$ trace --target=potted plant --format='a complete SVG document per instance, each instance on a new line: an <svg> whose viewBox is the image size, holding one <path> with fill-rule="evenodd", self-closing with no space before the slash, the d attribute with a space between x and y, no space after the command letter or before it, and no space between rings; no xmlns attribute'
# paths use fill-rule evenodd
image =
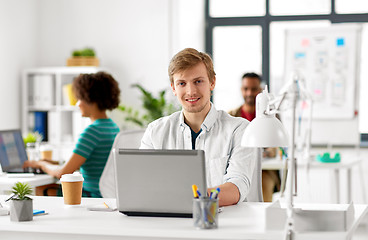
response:
<svg viewBox="0 0 368 240"><path fill-rule="evenodd" d="M145 111L145 114L142 114L137 110L132 109L134 108L123 105L121 105L117 108L121 111L126 115L125 120L133 123L141 128L145 127L151 122L155 120L164 116L170 115L170 114L179 110L174 104L167 101L165 98L166 89L159 92L158 97L155 97L152 93L145 89L142 85L138 84L133 84L132 87L138 88L142 95L143 107Z"/></svg>
<svg viewBox="0 0 368 240"><path fill-rule="evenodd" d="M38 160L40 156L39 152L39 148L40 144L43 139L43 137L40 133L36 131L37 132L31 132L26 135L23 139L26 148L28 160Z"/></svg>
<svg viewBox="0 0 368 240"><path fill-rule="evenodd" d="M40 143L43 139L42 133L41 135L38 131L35 132L29 132L23 139L25 146L26 148L29 142L30 143L36 143L36 142Z"/></svg>
<svg viewBox="0 0 368 240"><path fill-rule="evenodd" d="M94 49L88 47L83 49L78 50L74 50L72 53L72 57L67 59L67 66L99 66L99 61L97 57L96 56Z"/></svg>
<svg viewBox="0 0 368 240"><path fill-rule="evenodd" d="M19 222L22 221L29 221L33 220L33 200L28 196L26 196L32 194L32 189L30 185L27 183L16 182L12 189L13 196L8 200L11 200L10 207L10 220Z"/></svg>

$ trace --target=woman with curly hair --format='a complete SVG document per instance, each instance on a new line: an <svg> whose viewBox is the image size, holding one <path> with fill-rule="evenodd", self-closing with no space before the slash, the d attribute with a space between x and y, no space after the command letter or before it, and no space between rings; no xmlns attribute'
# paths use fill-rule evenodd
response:
<svg viewBox="0 0 368 240"><path fill-rule="evenodd" d="M23 167L30 167L35 169L39 169L52 176L59 178L64 174L69 174L79 169L84 178L83 187L83 196L90 197L101 197L99 189L99 181L107 160L116 135L119 131L118 127L111 119L107 117L106 111L115 109L119 104L120 90L117 82L110 74L103 72L99 72L94 74L81 74L73 81L73 92L78 100L77 105L79 106L82 116L90 118L92 123L81 133L72 155L69 161L59 169L51 168L49 159L45 159L38 161L26 161ZM61 193L59 189L58 195Z"/></svg>

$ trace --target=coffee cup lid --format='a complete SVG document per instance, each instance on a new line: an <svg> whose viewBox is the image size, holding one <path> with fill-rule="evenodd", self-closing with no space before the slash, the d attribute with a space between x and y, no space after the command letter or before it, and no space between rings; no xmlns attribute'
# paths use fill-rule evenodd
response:
<svg viewBox="0 0 368 240"><path fill-rule="evenodd" d="M61 176L60 181L63 182L73 182L84 181L84 179L82 175L78 172L74 172L73 174L65 174Z"/></svg>
<svg viewBox="0 0 368 240"><path fill-rule="evenodd" d="M48 151L52 150L52 147L49 145L41 145L40 147L40 151Z"/></svg>

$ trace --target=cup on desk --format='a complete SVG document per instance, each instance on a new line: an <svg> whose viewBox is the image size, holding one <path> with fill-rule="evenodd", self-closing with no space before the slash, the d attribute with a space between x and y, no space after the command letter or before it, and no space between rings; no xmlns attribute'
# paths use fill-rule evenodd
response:
<svg viewBox="0 0 368 240"><path fill-rule="evenodd" d="M41 159L45 159L52 160L52 156L53 150L52 152L52 147L48 145L41 145L40 147L40 151Z"/></svg>
<svg viewBox="0 0 368 240"><path fill-rule="evenodd" d="M62 185L62 191L64 200L64 204L69 205L77 205L81 204L82 191L84 178L83 177L80 173L76 172L72 174L65 174L61 176L60 181Z"/></svg>
<svg viewBox="0 0 368 240"><path fill-rule="evenodd" d="M218 228L218 198L214 199L207 197L200 198L202 197L199 198L194 198L193 201L193 217L194 225L196 228L203 229L209 229Z"/></svg>
<svg viewBox="0 0 368 240"><path fill-rule="evenodd" d="M38 143L30 142L28 144L27 142L26 149L28 160L32 160L37 161L40 159L39 147L40 146L36 144Z"/></svg>

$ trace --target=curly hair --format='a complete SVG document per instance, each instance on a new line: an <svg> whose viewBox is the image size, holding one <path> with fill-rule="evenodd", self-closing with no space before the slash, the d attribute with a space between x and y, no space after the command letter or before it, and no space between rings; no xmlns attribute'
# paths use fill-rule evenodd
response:
<svg viewBox="0 0 368 240"><path fill-rule="evenodd" d="M216 75L214 69L213 62L210 56L204 52L200 52L195 49L191 48L186 48L176 54L171 60L168 69L168 73L170 80L171 83L173 83L173 75L177 73L188 69L195 66L196 65L201 62L205 65L207 70L207 74L209 78L209 81L212 83Z"/></svg>
<svg viewBox="0 0 368 240"><path fill-rule="evenodd" d="M118 106L120 102L120 90L117 81L109 74L105 72L98 72L93 74L80 74L73 82L73 91L77 99L82 100L88 103L96 103L100 111L101 110L112 110Z"/></svg>

